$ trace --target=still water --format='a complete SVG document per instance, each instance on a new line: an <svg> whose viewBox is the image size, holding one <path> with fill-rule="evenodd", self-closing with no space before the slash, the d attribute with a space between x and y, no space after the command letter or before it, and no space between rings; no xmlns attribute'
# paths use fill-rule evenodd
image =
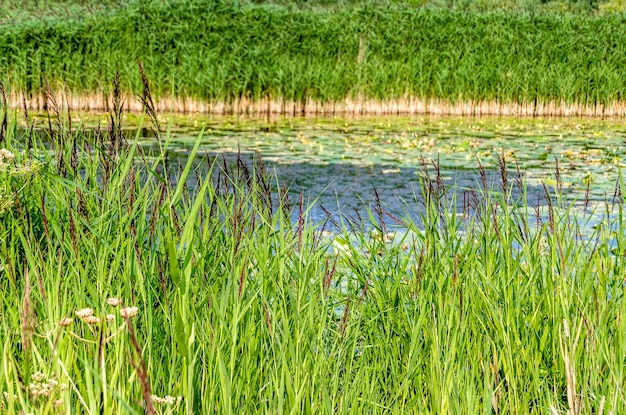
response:
<svg viewBox="0 0 626 415"><path fill-rule="evenodd" d="M457 195L457 204L463 203L465 193L483 188L478 165L484 166L489 189L502 190L502 171L506 172L508 187L514 189L512 199L520 202L515 177L520 176L527 189L527 201L530 206L547 205L546 190L553 195L561 182L563 199L588 213L606 201L614 201L620 169L626 162L626 126L621 119L527 118L477 117L436 117L320 118L262 118L181 116L177 115L160 119L163 130L167 129L172 138L170 149L172 161L182 164L200 134L202 138L200 154L232 165L238 155L250 165L256 154L261 157L275 184L288 188L294 204L301 193L312 220L321 221L330 214L336 219L346 215L366 217L378 198L385 210L395 215L408 214L417 220L422 210L420 180L426 166L432 178L438 165L449 195ZM127 114L124 121L127 137L138 137L144 149L158 148L148 122L139 116ZM72 118L88 127L107 122L105 114L83 114ZM206 174L206 163L198 163L200 175Z"/></svg>

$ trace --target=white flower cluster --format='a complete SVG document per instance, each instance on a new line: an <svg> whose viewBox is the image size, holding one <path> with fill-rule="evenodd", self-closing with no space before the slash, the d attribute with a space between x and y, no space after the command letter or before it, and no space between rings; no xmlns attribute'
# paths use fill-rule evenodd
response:
<svg viewBox="0 0 626 415"><path fill-rule="evenodd" d="M123 304L123 300L120 298L112 297L107 299L107 304L113 307L116 307L122 304Z"/></svg>
<svg viewBox="0 0 626 415"><path fill-rule="evenodd" d="M120 316L123 318L128 319L134 317L138 314L138 307L128 307L120 309Z"/></svg>
<svg viewBox="0 0 626 415"><path fill-rule="evenodd" d="M40 397L47 397L51 399L53 398L61 392L67 390L68 386L64 383L58 382L56 373L53 373L49 376L41 372L35 372L32 376L32 382L28 385L27 389L30 396L36 399ZM53 406L57 407L63 405L63 398L59 398L52 401Z"/></svg>
<svg viewBox="0 0 626 415"><path fill-rule="evenodd" d="M164 405L173 405L182 402L183 397L173 397L168 395L164 397L160 397L155 395L151 395L152 400L155 404Z"/></svg>
<svg viewBox="0 0 626 415"><path fill-rule="evenodd" d="M10 151L6 149L2 148L1 150L0 148L0 163L7 162L13 159L14 158L14 154Z"/></svg>
<svg viewBox="0 0 626 415"><path fill-rule="evenodd" d="M95 316L93 308L83 308L74 311L75 316L85 323L92 325L100 323L103 319L109 322L113 322L117 317L113 314L106 314L106 316L102 318ZM124 319L129 319L138 315L139 308L135 306L125 307L119 309L119 315ZM109 306L116 307L123 304L123 300L119 298L108 298L107 303ZM67 327L73 323L73 319L69 317L64 317L57 323L61 327Z"/></svg>
<svg viewBox="0 0 626 415"><path fill-rule="evenodd" d="M93 315L94 311L90 308L82 308L84 309L76 310L74 314L84 322L88 324L97 324L100 322L100 318L97 317Z"/></svg>

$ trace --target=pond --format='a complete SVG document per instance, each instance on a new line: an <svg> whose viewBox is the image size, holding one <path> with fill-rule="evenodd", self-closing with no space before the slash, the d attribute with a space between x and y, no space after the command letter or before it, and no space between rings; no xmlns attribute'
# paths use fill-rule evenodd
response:
<svg viewBox="0 0 626 415"><path fill-rule="evenodd" d="M546 191L555 192L558 180L561 184L563 199L581 209L591 210L600 202L613 199L620 168L624 166L626 149L626 127L621 119L605 119L481 117L370 117L343 119L337 118L271 118L186 116L176 115L160 119L163 129L168 128L172 136L171 155L182 163L202 130L201 153L212 158L218 157L233 161L239 153L247 162L258 152L275 182L287 187L294 198L293 204L302 193L313 221L322 221L330 214L337 220L342 214L364 216L376 202L376 193L385 210L395 215L409 214L419 221L421 194L419 176L427 165L431 175L435 175L434 162L438 161L444 182L457 197L457 203L463 203L463 193L482 188L478 162L485 168L488 186L496 191L502 188L500 157L506 161L505 169L511 189L519 173L527 187L528 203L533 207L547 204ZM124 122L129 138L139 133L143 147L152 148L157 145L153 134L139 115L127 114ZM105 114L83 114L72 118L89 126L107 122Z"/></svg>

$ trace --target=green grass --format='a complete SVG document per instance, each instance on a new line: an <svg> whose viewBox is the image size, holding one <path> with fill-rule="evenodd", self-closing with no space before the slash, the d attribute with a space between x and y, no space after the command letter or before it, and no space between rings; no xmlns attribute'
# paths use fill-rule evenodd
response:
<svg viewBox="0 0 626 415"><path fill-rule="evenodd" d="M236 3L243 5L276 5L302 9L339 8L352 8L366 5L376 7L402 6L407 7L424 7L479 12L492 10L502 10L516 12L592 15L604 9L621 5L620 0L589 0L585 1L563 0L551 0L547 1L535 0L368 0L364 1L352 0L241 0ZM184 3L189 0L52 0L44 2L37 0L0 0L0 22L30 21L66 18L70 15L79 18L88 15L117 10L144 4Z"/></svg>
<svg viewBox="0 0 626 415"><path fill-rule="evenodd" d="M240 99L285 101L298 103L310 100L331 103L347 100L382 100L412 97L450 102L478 101L527 104L544 103L591 105L623 103L625 95L626 32L623 15L615 14L603 17L499 12L474 13L430 7L415 8L402 5L317 7L299 8L276 4L252 5L195 0L187 2L131 2L122 7L83 14L69 13L67 17L16 21L5 26L0 36L0 73L20 103L20 94L42 94L48 79L54 91L61 90L81 96L98 96L109 92L108 87L117 70L121 72L123 92L133 95L143 89L136 61L142 60L156 98L177 97L213 103L227 103Z"/></svg>
<svg viewBox="0 0 626 415"><path fill-rule="evenodd" d="M39 0L0 0L0 24L31 24L43 21L50 21L66 19L81 19L87 16L97 15L120 9L127 6L133 0L56 0L43 2Z"/></svg>
<svg viewBox="0 0 626 415"><path fill-rule="evenodd" d="M591 229L584 214L570 211L553 189L550 213L541 225L533 225L534 209L506 194L476 188L474 209L458 213L434 175L421 174L424 190L417 201L426 205L420 226L405 217L398 229L374 208L364 230L347 223L331 236L307 219L306 206L296 223L290 222L288 212L301 209L273 189L275 179L264 174L262 164L230 166L218 176L202 173L207 162L191 151L189 162L180 168L165 159L169 137L162 134L156 154L144 154L136 143L119 143L115 127L95 142L87 142L79 129L53 117L52 151L45 150L37 139L17 138L14 117L10 119L3 145L16 155L0 166L0 201L9 202L0 217L1 326L0 403L5 413L177 413L499 413L621 413L625 411L626 304L624 294L626 237L621 204L606 203L614 218ZM144 402L149 395L182 397L171 406L154 402L154 412ZM102 320L91 326L75 314L87 306ZM124 320L120 308L137 306L137 316ZM124 304L116 308L106 304L109 298L123 298ZM70 326L58 326L64 317L74 318ZM397 230L396 238L390 243L385 236Z"/></svg>

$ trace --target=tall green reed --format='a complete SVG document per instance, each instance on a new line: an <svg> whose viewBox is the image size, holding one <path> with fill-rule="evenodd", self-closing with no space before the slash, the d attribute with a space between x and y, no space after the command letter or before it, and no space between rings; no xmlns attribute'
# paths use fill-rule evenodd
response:
<svg viewBox="0 0 626 415"><path fill-rule="evenodd" d="M130 3L109 13L88 15L74 20L59 19L7 25L0 37L0 66L15 96L45 94L47 78L55 90L95 99L112 93L102 79L112 79L118 70L122 75L121 91L132 96L143 90L142 79L135 62L139 59L152 82L155 99L177 98L207 102L212 109L244 100L300 103L304 108L309 102L336 103L346 101L409 99L440 100L448 103L471 102L491 102L497 105L510 103L534 106L575 104L594 108L623 102L624 32L623 15L592 17L500 12L468 13L445 9L405 7L400 5L302 9L277 5L258 5L196 0L182 5L177 2Z"/></svg>

